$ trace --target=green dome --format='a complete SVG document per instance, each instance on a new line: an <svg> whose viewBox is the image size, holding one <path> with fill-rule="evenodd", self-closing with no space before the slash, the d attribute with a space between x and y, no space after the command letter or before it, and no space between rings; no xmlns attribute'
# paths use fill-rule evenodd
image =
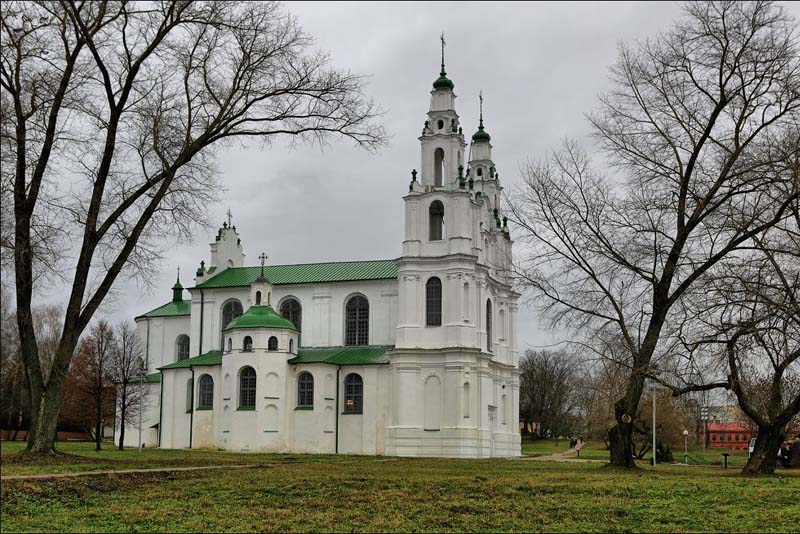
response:
<svg viewBox="0 0 800 534"><path fill-rule="evenodd" d="M454 89L454 84L451 80L446 77L446 72L442 71L439 78L433 82L433 89L441 89L445 88Z"/></svg>
<svg viewBox="0 0 800 534"><path fill-rule="evenodd" d="M476 133L472 135L472 140L476 142L481 142L485 141L487 142L491 140L489 133L485 131L484 127L481 125Z"/></svg>
<svg viewBox="0 0 800 534"><path fill-rule="evenodd" d="M225 331L238 328L274 328L287 329L296 331L296 328L292 322L277 314L270 306L260 305L253 305L244 314L232 320L225 328Z"/></svg>

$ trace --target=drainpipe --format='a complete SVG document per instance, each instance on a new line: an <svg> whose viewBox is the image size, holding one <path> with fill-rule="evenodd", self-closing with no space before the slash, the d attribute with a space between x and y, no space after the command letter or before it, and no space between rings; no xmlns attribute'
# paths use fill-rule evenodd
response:
<svg viewBox="0 0 800 534"><path fill-rule="evenodd" d="M338 365L337 369L336 380L336 391L335 400L336 404L335 413L335 454L338 454L339 444L339 405L340 407L339 399L340 385L339 380L341 368L341 365Z"/></svg>
<svg viewBox="0 0 800 534"><path fill-rule="evenodd" d="M194 370L193 366L190 366L191 375L191 387L190 410L190 417L189 440L189 449L193 448L192 447L193 431L193 423L194 401L194 384L195 386Z"/></svg>
<svg viewBox="0 0 800 534"><path fill-rule="evenodd" d="M203 346L203 331L204 309L204 295L202 287L200 290L200 301L201 306L200 311L200 318L199 341L199 349L198 356L203 354L202 348Z"/></svg>

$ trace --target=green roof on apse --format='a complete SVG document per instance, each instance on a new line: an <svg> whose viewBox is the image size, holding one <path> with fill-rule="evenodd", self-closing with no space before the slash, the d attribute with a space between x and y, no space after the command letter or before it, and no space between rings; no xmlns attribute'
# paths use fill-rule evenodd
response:
<svg viewBox="0 0 800 534"><path fill-rule="evenodd" d="M293 323L276 313L270 306L262 305L253 305L243 314L233 319L224 329L225 331L238 328L274 328L287 329L297 331Z"/></svg>
<svg viewBox="0 0 800 534"><path fill-rule="evenodd" d="M372 260L364 261L336 262L264 266L264 273L267 279L274 285L300 284L326 282L396 279L398 271L395 260ZM217 288L250 286L261 274L261 266L255 267L234 267L225 269L218 274L196 286L198 288Z"/></svg>
<svg viewBox="0 0 800 534"><path fill-rule="evenodd" d="M187 300L183 300L179 301L172 301L150 311L136 317L135 319L153 317L162 317L185 316L190 315L190 309L191 301Z"/></svg>
<svg viewBox="0 0 800 534"><path fill-rule="evenodd" d="M160 367L159 370L171 369L188 368L193 366L216 365L220 365L221 363L223 352L219 350L213 350L199 356L182 360Z"/></svg>
<svg viewBox="0 0 800 534"><path fill-rule="evenodd" d="M288 360L288 363L295 364L303 364L322 363L336 365L371 365L384 364L388 363L388 358L385 353L393 347L379 346L340 346L336 347L313 347L300 349L298 355L294 358Z"/></svg>

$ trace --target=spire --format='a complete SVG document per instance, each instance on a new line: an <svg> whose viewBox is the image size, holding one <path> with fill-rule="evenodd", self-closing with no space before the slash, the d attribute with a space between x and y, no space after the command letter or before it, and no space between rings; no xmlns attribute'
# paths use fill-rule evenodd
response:
<svg viewBox="0 0 800 534"><path fill-rule="evenodd" d="M440 37L441 43L441 68L439 77L433 84L434 89L448 89L453 90L454 86L453 82L446 77L445 62L445 56L444 52L446 43L443 31Z"/></svg>
<svg viewBox="0 0 800 534"><path fill-rule="evenodd" d="M183 291L183 287L180 282L180 266L177 269L177 277L175 285L172 287L173 295L173 301L177 302L178 301L183 301L183 297L182 293Z"/></svg>
<svg viewBox="0 0 800 534"><path fill-rule="evenodd" d="M491 140L489 133L485 131L483 123L483 104L482 89L479 94L479 110L480 108L479 117L479 125L478 130L472 137L473 142L487 142Z"/></svg>

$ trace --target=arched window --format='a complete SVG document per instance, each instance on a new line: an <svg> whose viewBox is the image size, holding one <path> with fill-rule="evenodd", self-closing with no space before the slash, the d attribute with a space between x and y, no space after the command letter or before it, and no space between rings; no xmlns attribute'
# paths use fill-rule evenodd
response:
<svg viewBox="0 0 800 534"><path fill-rule="evenodd" d="M207 374L205 374L199 378L199 388L198 409L212 409L213 405L213 380L211 376Z"/></svg>
<svg viewBox="0 0 800 534"><path fill-rule="evenodd" d="M243 345L242 350L245 351L252 351L253 349L253 342L251 337L249 336L245 336L243 340Z"/></svg>
<svg viewBox="0 0 800 534"><path fill-rule="evenodd" d="M257 291L255 297L255 304L260 306L262 298L261 295L261 291Z"/></svg>
<svg viewBox="0 0 800 534"><path fill-rule="evenodd" d="M363 381L359 374L351 373L346 376L344 384L345 389L344 402L344 413L362 413L363 407Z"/></svg>
<svg viewBox="0 0 800 534"><path fill-rule="evenodd" d="M268 350L271 351L277 351L278 349L278 341L277 337L273 336L271 336L268 340Z"/></svg>
<svg viewBox="0 0 800 534"><path fill-rule="evenodd" d="M359 295L357 295L350 298L346 304L345 333L345 345L369 345L369 304L366 298Z"/></svg>
<svg viewBox="0 0 800 534"><path fill-rule="evenodd" d="M302 309L300 304L297 300L290 298L283 301L280 306L280 315L292 322L297 330L301 332L302 314Z"/></svg>
<svg viewBox="0 0 800 534"><path fill-rule="evenodd" d="M237 300L229 300L224 304L222 309L220 346L222 346L223 332L224 330L231 321L243 314L243 309L241 303Z"/></svg>
<svg viewBox="0 0 800 534"><path fill-rule="evenodd" d="M192 378L188 378L186 385L186 412L188 413L192 411L193 407L193 382Z"/></svg>
<svg viewBox="0 0 800 534"><path fill-rule="evenodd" d="M492 328L492 305L491 300L487 299L486 306L486 324L487 346L487 351L491 353L493 349Z"/></svg>
<svg viewBox="0 0 800 534"><path fill-rule="evenodd" d="M189 358L189 352L190 340L189 336L185 335L179 335L176 341L177 362Z"/></svg>
<svg viewBox="0 0 800 534"><path fill-rule="evenodd" d="M254 409L256 401L256 371L251 367L245 367L240 371L239 382L239 408Z"/></svg>
<svg viewBox="0 0 800 534"><path fill-rule="evenodd" d="M294 353L294 341L295 340L291 339L289 341L289 353Z"/></svg>
<svg viewBox="0 0 800 534"><path fill-rule="evenodd" d="M445 156L443 148L437 148L434 153L434 186L439 187L443 186L444 164L444 158Z"/></svg>
<svg viewBox="0 0 800 534"><path fill-rule="evenodd" d="M440 279L436 277L431 277L426 284L426 326L440 326L442 323L442 284Z"/></svg>
<svg viewBox="0 0 800 534"><path fill-rule="evenodd" d="M429 208L429 240L434 241L443 239L444 229L444 208L443 203L437 200L432 202Z"/></svg>
<svg viewBox="0 0 800 534"><path fill-rule="evenodd" d="M483 172L481 167L478 167L476 171L477 176L480 177L482 176Z"/></svg>
<svg viewBox="0 0 800 534"><path fill-rule="evenodd" d="M314 379L310 372L302 372L298 378L298 386L297 407L313 407L313 401Z"/></svg>
<svg viewBox="0 0 800 534"><path fill-rule="evenodd" d="M232 351L232 338L228 338L227 349L228 352Z"/></svg>

